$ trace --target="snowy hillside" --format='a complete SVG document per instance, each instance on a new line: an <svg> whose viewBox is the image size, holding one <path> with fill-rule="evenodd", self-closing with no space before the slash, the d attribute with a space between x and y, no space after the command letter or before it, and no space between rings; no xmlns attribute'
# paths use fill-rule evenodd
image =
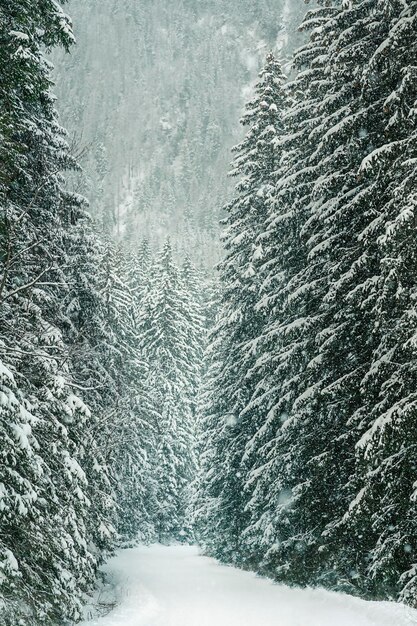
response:
<svg viewBox="0 0 417 626"><path fill-rule="evenodd" d="M296 32L304 7L302 0L290 4L281 0L265 0L261 2L212 0L205 2L195 0L167 1L105 0L99 1L71 0L67 8L73 19L78 45L69 58L64 54L54 57L62 121L81 146L87 146L87 153L81 161L87 172L80 190L90 199L92 212L109 228L122 237L137 239L146 236L159 247L169 232L179 248L188 250L196 261L210 267L219 256L218 221L220 208L228 198L232 186L226 175L232 146L240 136L238 121L252 84L268 50L281 48L286 57L299 39Z"/></svg>

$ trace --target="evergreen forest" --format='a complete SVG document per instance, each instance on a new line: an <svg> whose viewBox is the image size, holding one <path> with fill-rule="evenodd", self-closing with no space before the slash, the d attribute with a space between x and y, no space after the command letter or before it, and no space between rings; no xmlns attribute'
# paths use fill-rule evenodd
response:
<svg viewBox="0 0 417 626"><path fill-rule="evenodd" d="M168 8L166 1L73 0L63 8L54 0L0 0L0 626L72 626L85 618L84 607L102 578L102 567L117 551L140 544L197 544L204 555L291 587L318 587L376 601L389 600L417 608L417 0L319 0L309 6L283 1L236 2L183 0ZM106 41L95 30L112 24L112 38ZM123 74L111 63L122 56Z"/></svg>

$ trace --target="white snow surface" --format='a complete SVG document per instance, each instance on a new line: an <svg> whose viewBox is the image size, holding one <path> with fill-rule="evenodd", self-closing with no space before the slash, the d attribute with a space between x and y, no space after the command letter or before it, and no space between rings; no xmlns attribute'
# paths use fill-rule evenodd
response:
<svg viewBox="0 0 417 626"><path fill-rule="evenodd" d="M151 546L123 550L105 566L104 570L113 586L118 605L106 616L86 621L82 626L417 626L417 611L398 604L383 602L367 602L342 594L310 589L292 589L258 577L254 574L218 564L215 560L201 556L197 547L179 546Z"/></svg>

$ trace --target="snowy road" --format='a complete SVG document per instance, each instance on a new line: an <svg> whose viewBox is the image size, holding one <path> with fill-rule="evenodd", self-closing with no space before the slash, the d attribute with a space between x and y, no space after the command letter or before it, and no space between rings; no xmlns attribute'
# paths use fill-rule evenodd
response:
<svg viewBox="0 0 417 626"><path fill-rule="evenodd" d="M297 590L275 585L252 574L219 565L213 560L198 555L198 549L191 547L171 547L154 546L125 550L109 562L105 569L116 589L119 605L105 617L84 622L83 626L417 626L417 612L400 605L385 603L368 603L351 597L318 590Z"/></svg>

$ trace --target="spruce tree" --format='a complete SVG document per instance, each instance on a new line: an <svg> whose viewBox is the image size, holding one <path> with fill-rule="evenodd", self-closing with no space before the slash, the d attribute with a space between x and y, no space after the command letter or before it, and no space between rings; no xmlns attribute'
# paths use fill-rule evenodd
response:
<svg viewBox="0 0 417 626"><path fill-rule="evenodd" d="M108 443L107 449L118 506L118 529L122 539L151 541L155 536L150 514L153 487L150 460L154 446L154 429L148 418L145 384L147 368L139 348L140 340L138 328L140 302L138 298L143 297L137 281L136 267L132 267L132 260L126 257L120 246L108 241L103 259L103 278L102 293L105 301L106 323L113 337L107 368L112 388L112 395L109 404L109 422L105 425L104 433ZM141 291L144 285L140 284Z"/></svg>
<svg viewBox="0 0 417 626"><path fill-rule="evenodd" d="M264 253L262 235L274 186L274 176L281 157L277 144L283 129L282 118L288 99L283 84L285 79L279 63L270 53L255 88L255 96L247 106L241 125L248 128L245 138L234 150L236 154L231 172L232 176L239 177L235 198L226 208L228 215L223 223L224 231L223 237L226 256L220 266L221 294L219 322L212 338L215 346L219 346L221 353L214 360L205 420L210 433L210 444L214 449L214 458L207 456L217 469L215 475L207 465L208 480L206 487L209 501L215 502L216 511L213 519L208 518L208 527L212 528L216 554L226 560L249 560L242 543L243 531L248 523L247 498L244 490L248 465L244 450L257 428L257 413L247 409L257 383L249 375L257 359L256 346L250 344L258 336L265 323L264 311L258 307L258 295L263 279L260 268Z"/></svg>
<svg viewBox="0 0 417 626"><path fill-rule="evenodd" d="M73 217L74 225L66 234L66 248L70 271L69 287L63 300L64 328L66 343L70 345L71 363L71 378L74 391L81 394L91 413L88 423L80 431L75 424L74 432L88 483L87 492L91 503L87 523L91 534L90 539L99 562L111 549L115 538L116 508L114 488L111 476L111 470L106 453L107 439L107 420L110 406L114 403L114 398L109 380L110 374L109 364L114 336L107 322L105 301L102 291L102 260L105 249L94 229L85 207L80 207Z"/></svg>
<svg viewBox="0 0 417 626"><path fill-rule="evenodd" d="M366 189L363 200L372 210L371 218L362 236L368 248L373 250L378 263L367 290L371 318L368 331L373 338L371 363L362 381L362 405L352 421L358 433L356 472L351 482L352 501L341 527L358 535L356 550L368 555L358 572L357 586L362 593L403 599L414 604L416 589L415 554L415 470L414 448L415 394L414 342L415 254L414 248L415 214L415 116L410 111L416 98L415 73L417 6L415 2L403 3L380 2L367 5L364 19L366 24L378 24L372 35L372 47L367 46L367 60L361 79L361 101L366 105L367 123L363 125L368 139L367 152L357 172Z"/></svg>
<svg viewBox="0 0 417 626"><path fill-rule="evenodd" d="M295 55L299 71L293 87L299 98L286 117L288 139L284 138L284 150L296 136L298 145L288 151L277 185L266 237L270 242L285 242L286 261L272 263L266 287L283 274L285 282L265 295L265 301L273 306L265 333L257 342L264 354L259 373L274 372L259 388L252 405L262 409L265 401L271 400L268 422L273 428L261 432L267 462L254 467L250 480L256 499L251 533L263 532L266 552L260 568L283 581L301 584L318 584L353 590L369 596L395 596L401 588L400 577L412 587L413 517L412 459L407 442L408 419L402 413L405 380L411 381L409 332L410 291L404 288L399 266L412 275L414 254L407 245L413 164L402 152L413 135L412 123L404 113L414 94L409 91L409 63L405 51L411 47L410 24L415 18L412 6L369 2L322 8L309 13L303 27L311 31L311 41ZM403 69L392 71L386 52L391 46ZM295 236L292 244L279 228L283 214ZM394 476L401 477L401 494L393 492ZM403 74L408 78L398 87L397 76Z"/></svg>
<svg viewBox="0 0 417 626"><path fill-rule="evenodd" d="M52 623L80 617L83 595L91 588L99 558L92 548L97 535L89 521L91 506L87 474L83 466L86 457L81 445L89 428L91 413L81 398L74 375L67 306L73 277L72 267L75 257L69 241L75 238L83 201L65 190L62 172L75 168L63 131L59 126L50 89L50 66L44 58L43 48L61 44L67 50L73 41L70 21L56 3L45 1L29 6L24 2L3 2L1 6L0 98L4 104L0 118L2 172L0 176L1 215L0 302L0 333L3 393L1 435L4 444L2 466L6 503L0 519L2 569L0 619L6 625Z"/></svg>
<svg viewBox="0 0 417 626"><path fill-rule="evenodd" d="M190 540L192 535L191 520L188 509L190 483L195 473L195 419L193 407L199 365L198 356L197 331L192 325L198 321L192 310L193 305L174 260L170 242L167 240L153 267L150 288L142 303L141 316L138 327L140 353L146 364L147 376L145 383L149 420L155 431L155 449L152 460L157 486L152 516L158 539L163 542Z"/></svg>
<svg viewBox="0 0 417 626"><path fill-rule="evenodd" d="M353 23L340 7L326 6L308 13L302 28L311 31L311 40L296 54L295 62L299 72L291 88L297 101L285 117L286 129L283 145L286 155L279 173L267 234L272 250L264 298L271 310L267 326L258 343L265 355L259 372L266 374L253 405L261 408L266 400L269 411L261 441L267 460L266 466L256 466L251 477L255 495L255 510L262 511L262 499L266 498L262 526L265 537L262 569L281 580L299 584L324 584L338 587L351 584L356 571L349 558L344 564L339 551L347 541L346 535L332 532L346 510L349 499L347 483L354 469L352 450L356 438L349 424L353 414L360 406L360 384L370 358L369 338L366 331L367 311L355 302L356 288L375 262L371 250L365 250L359 237L369 215L360 204L362 190L356 174L367 149L367 142L360 131L363 121L358 100L358 83L361 66L354 38L344 36ZM361 13L362 8L356 7L351 11Z"/></svg>

